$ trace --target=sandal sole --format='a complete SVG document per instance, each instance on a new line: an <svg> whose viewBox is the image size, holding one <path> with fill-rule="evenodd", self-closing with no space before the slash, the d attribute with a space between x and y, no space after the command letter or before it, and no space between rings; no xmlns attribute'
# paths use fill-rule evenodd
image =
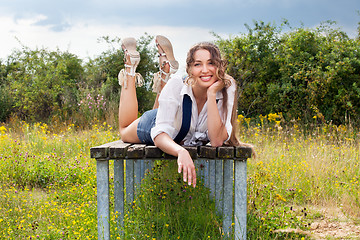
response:
<svg viewBox="0 0 360 240"><path fill-rule="evenodd" d="M159 35L157 36L156 37L156 41L160 46L165 53L167 58L170 63L170 64L174 69L178 69L179 65L178 61L176 61L174 56L173 54L173 50L171 42L165 37L160 35Z"/></svg>
<svg viewBox="0 0 360 240"><path fill-rule="evenodd" d="M138 51L136 49L136 43L137 45L135 38L125 38L124 40L123 38L122 45L123 49L126 49L131 58L135 58L140 57L140 55Z"/></svg>

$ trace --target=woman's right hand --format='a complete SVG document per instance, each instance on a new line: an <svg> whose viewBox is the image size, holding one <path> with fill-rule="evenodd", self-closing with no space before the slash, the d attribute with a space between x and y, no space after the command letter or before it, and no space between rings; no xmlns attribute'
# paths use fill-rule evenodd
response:
<svg viewBox="0 0 360 240"><path fill-rule="evenodd" d="M195 189L196 185L196 173L194 164L192 159L189 153L186 149L182 148L178 153L178 161L177 159L178 167L178 171L179 173L183 172L183 178L184 182L188 182L189 186L190 185L192 184Z"/></svg>
<svg viewBox="0 0 360 240"><path fill-rule="evenodd" d="M164 132L156 136L154 140L155 145L161 149L164 152L177 157L178 169L179 173L183 172L183 180L194 187L196 186L196 173L194 164L192 159L189 153L185 148L174 142L172 138L170 138L168 134Z"/></svg>

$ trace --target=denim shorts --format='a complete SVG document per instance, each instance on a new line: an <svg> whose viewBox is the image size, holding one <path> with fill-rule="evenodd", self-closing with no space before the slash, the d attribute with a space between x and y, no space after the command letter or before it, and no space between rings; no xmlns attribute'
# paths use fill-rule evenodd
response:
<svg viewBox="0 0 360 240"><path fill-rule="evenodd" d="M153 110L146 111L140 118L137 128L137 133L138 137L142 143L155 145L151 137L151 130L155 125L156 116L157 112L157 109L153 109Z"/></svg>

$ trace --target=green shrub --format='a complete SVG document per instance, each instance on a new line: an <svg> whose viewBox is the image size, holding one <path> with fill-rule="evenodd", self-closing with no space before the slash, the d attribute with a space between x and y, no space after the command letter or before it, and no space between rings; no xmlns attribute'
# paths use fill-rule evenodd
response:
<svg viewBox="0 0 360 240"><path fill-rule="evenodd" d="M83 70L81 64L81 60L74 55L67 52L53 51L49 51L45 49L33 50L25 47L21 50L16 50L8 57L8 67L6 75L7 89L10 97L13 103L12 113L21 119L36 121L47 120L53 115L65 116L71 114L76 105L76 95L77 83L81 78Z"/></svg>
<svg viewBox="0 0 360 240"><path fill-rule="evenodd" d="M218 43L229 62L229 72L238 82L240 90L240 98L238 104L240 113L247 117L251 117L268 114L274 112L282 112L284 117L288 120L299 119L305 123L312 122L315 116L320 121L325 121L342 124L350 119L359 125L360 105L360 41L350 38L343 32L333 26L333 22L328 21L313 29L299 28L284 32L284 26L288 26L287 21L279 27L261 22L255 22L253 28L248 27L249 33L227 39L218 38Z"/></svg>

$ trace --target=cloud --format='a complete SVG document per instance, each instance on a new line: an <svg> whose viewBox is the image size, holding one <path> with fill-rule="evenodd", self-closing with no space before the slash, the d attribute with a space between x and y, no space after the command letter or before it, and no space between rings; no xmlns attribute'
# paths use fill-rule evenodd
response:
<svg viewBox="0 0 360 240"><path fill-rule="evenodd" d="M159 25L181 27L197 27L206 28L216 32L238 33L245 30L244 23L251 24L253 20L261 20L267 22L280 22L284 18L288 19L290 23L312 25L328 19L335 20L346 26L357 19L356 9L359 0L347 0L343 1L333 0L227 0L220 1L216 0L170 0L133 0L129 1L107 0L65 0L59 1L37 0L32 1L24 0L14 0L5 2L0 8L0 13L15 12L15 19L27 18L39 15L47 16L46 20L37 22L38 25L51 26L49 30L59 32L69 30L76 22L83 21L111 24L116 23L129 26L148 26Z"/></svg>
<svg viewBox="0 0 360 240"><path fill-rule="evenodd" d="M53 25L49 24L38 24L39 22L47 20L47 16L39 15L33 17L18 19L15 21L13 17L0 17L0 27L6 35L0 39L1 48L0 49L0 58L5 58L11 54L13 49L19 49L23 45L32 49L41 48L45 48L56 51L58 48L62 51L68 51L79 56L81 59L93 58L105 51L111 46L102 42L98 43L98 39L103 36L116 37L123 38L131 36L139 39L146 32L150 35L165 35L170 39L174 47L174 54L180 64L179 74L185 74L185 60L188 49L194 44L201 41L212 41L216 38L211 34L209 29L197 27L176 27L160 25L146 26L129 26L117 23L105 24L99 23L93 20L79 21L72 23L71 27L61 32L52 31Z"/></svg>
<svg viewBox="0 0 360 240"><path fill-rule="evenodd" d="M288 19L291 26L296 27L303 23L307 27L313 27L326 20L336 20L347 33L356 33L359 16L355 11L359 9L357 0L346 0L342 1L334 0L240 0L193 0L151 0L133 0L129 1L107 0L67 0L59 1L37 0L16 0L8 1L0 0L0 27L2 31L0 59L11 53L11 49L20 47L16 37L26 46L33 47L47 47L53 49L59 48L63 51L67 50L83 58L87 56L92 57L107 49L105 44L97 43L97 39L102 36L121 37L133 36L138 38L146 32L152 35L162 34L169 37L174 44L175 56L179 58L179 62L185 62L186 50L196 42L214 39L210 31L225 37L247 31L243 24L252 25L253 20L258 20L280 24L283 18Z"/></svg>

